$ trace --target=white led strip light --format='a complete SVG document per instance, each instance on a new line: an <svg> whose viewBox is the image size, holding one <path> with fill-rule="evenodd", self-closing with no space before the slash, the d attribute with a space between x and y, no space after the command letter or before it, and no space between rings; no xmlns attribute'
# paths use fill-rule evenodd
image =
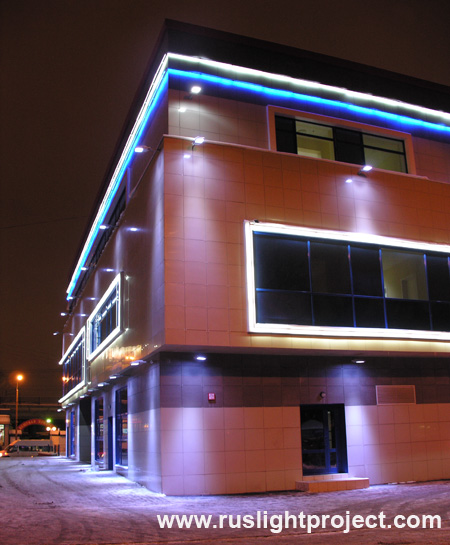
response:
<svg viewBox="0 0 450 545"><path fill-rule="evenodd" d="M121 279L122 276L120 272L115 278L106 291L87 320L87 348L86 352L88 361L92 361L98 354L104 350L106 346L110 344L122 331L122 315L121 317L122 307L121 302L122 298ZM116 288L118 288L117 317L117 325L105 339L91 352L91 345L92 323L103 305Z"/></svg>
<svg viewBox="0 0 450 545"><path fill-rule="evenodd" d="M136 141L136 137L139 133L141 129L149 108L166 72L167 64L167 55L165 55L160 64L153 79L138 115L123 150L105 194L100 205L88 235L79 259L73 273L67 292L69 298L76 286L79 272L86 262L89 253L89 249L92 245L109 207L111 203L111 199L121 179L120 173L129 156L133 152Z"/></svg>
<svg viewBox="0 0 450 545"><path fill-rule="evenodd" d="M85 327L84 325L77 335L68 348L59 362L59 365L63 365L64 362L79 342L82 337L84 337L83 358L82 380L70 391L57 402L61 403L70 397L76 392L85 386L86 362L86 352L85 331Z"/></svg>
<svg viewBox="0 0 450 545"><path fill-rule="evenodd" d="M350 243L353 242L414 250L436 252L450 255L450 246L437 244L418 242L369 234L333 231L266 223L257 223L245 220L246 281L247 288L248 328L250 332L264 334L279 334L311 336L374 338L408 339L415 340L423 339L430 340L450 340L450 332L441 332L397 329L312 326L258 323L256 317L256 298L255 273L253 241L253 232L257 232L299 236L327 240L332 240Z"/></svg>
<svg viewBox="0 0 450 545"><path fill-rule="evenodd" d="M241 76L247 76L260 78L275 82L282 82L288 85L291 89L298 88L313 90L318 90L337 94L344 99L358 99L405 110L418 113L427 116L431 116L450 121L450 113L439 110L435 110L416 105L410 104L405 102L377 96L371 94L353 91L343 88L291 77L238 66L211 60L193 57L172 53L168 53L168 57L191 63L200 66L208 66L215 69L220 69Z"/></svg>

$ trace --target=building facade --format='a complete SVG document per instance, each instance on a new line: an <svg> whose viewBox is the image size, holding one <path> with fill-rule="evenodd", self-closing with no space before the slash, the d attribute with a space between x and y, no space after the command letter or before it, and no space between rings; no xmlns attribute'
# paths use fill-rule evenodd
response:
<svg viewBox="0 0 450 545"><path fill-rule="evenodd" d="M61 361L64 389L60 402L67 413L67 454L99 468L113 469L159 493L180 495L256 492L294 489L305 482L326 480L369 479L371 484L450 478L450 182L450 110L448 89L328 58L168 21L108 175L67 289L69 311Z"/></svg>

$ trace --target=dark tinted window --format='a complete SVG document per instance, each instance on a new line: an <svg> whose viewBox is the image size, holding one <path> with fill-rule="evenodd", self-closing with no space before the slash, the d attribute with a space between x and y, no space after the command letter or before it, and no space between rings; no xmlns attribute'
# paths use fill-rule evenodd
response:
<svg viewBox="0 0 450 545"><path fill-rule="evenodd" d="M295 124L295 119L277 116L275 118L276 137L277 149L279 151L291 153L297 153L297 146Z"/></svg>
<svg viewBox="0 0 450 545"><path fill-rule="evenodd" d="M450 301L450 281L448 257L434 256L428 255L426 260L427 266L427 273L429 297L432 300Z"/></svg>
<svg viewBox="0 0 450 545"><path fill-rule="evenodd" d="M334 131L335 143L335 156L338 161L363 165L365 162L364 152L361 133L354 131L335 127Z"/></svg>
<svg viewBox="0 0 450 545"><path fill-rule="evenodd" d="M382 299L374 298L365 298L355 297L354 301L355 313L355 323L356 327L386 328L385 322L384 303Z"/></svg>
<svg viewBox="0 0 450 545"><path fill-rule="evenodd" d="M353 293L359 295L383 296L382 285L381 269L378 249L366 248L351 246L351 261L353 285Z"/></svg>
<svg viewBox="0 0 450 545"><path fill-rule="evenodd" d="M307 242L293 237L283 237L259 234L254 236L254 249L256 268L255 282L257 288L267 289L310 291L310 286L307 247Z"/></svg>
<svg viewBox="0 0 450 545"><path fill-rule="evenodd" d="M348 257L348 250L347 246L315 242L311 242L311 266L312 288L314 292L325 293L351 293L350 273Z"/></svg>
<svg viewBox="0 0 450 545"><path fill-rule="evenodd" d="M431 305L432 320L433 330L440 331L450 331L450 303L442 302L432 302Z"/></svg>
<svg viewBox="0 0 450 545"><path fill-rule="evenodd" d="M295 292L265 291L257 291L256 298L257 321L261 323L291 324L300 325L312 325L311 308L311 295Z"/></svg>
<svg viewBox="0 0 450 545"><path fill-rule="evenodd" d="M385 299L388 328L395 329L429 330L431 329L429 310L428 302L403 299Z"/></svg>
<svg viewBox="0 0 450 545"><path fill-rule="evenodd" d="M353 321L352 298L350 297L344 297L324 295L313 295L314 321L314 325L349 327L353 327L354 323Z"/></svg>

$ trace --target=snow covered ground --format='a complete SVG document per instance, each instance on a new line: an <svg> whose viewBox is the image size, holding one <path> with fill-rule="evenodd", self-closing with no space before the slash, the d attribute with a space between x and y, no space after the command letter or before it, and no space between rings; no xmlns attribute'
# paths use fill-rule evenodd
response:
<svg viewBox="0 0 450 545"><path fill-rule="evenodd" d="M363 543L367 545L450 544L450 481L399 485L376 486L364 490L315 494L295 492L236 496L168 497L156 494L110 471L94 472L88 466L62 458L45 458L0 459L0 496L1 506L0 545L58 545L131 544L148 545L172 543L231 545L282 545L307 543L313 545L346 545ZM348 515L377 516L383 511L386 525L392 523L395 515L413 516L412 521L425 514L441 516L442 529L370 529L366 527L354 529L347 533L335 528L317 529L308 535L306 529L284 529L280 532L273 532L268 528L256 528L258 511L262 525L265 517L275 529L287 510L291 514L320 515L341 516ZM166 515L211 515L211 528L160 528L157 516ZM253 528L232 528L228 522L237 525L240 515L253 517ZM224 521L223 528L219 528L221 514Z"/></svg>

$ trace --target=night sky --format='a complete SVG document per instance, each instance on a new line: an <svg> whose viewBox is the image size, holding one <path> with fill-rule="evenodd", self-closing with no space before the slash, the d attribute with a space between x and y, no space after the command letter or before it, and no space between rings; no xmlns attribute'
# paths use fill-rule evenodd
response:
<svg viewBox="0 0 450 545"><path fill-rule="evenodd" d="M165 18L172 19L280 43L398 72L450 86L450 38L449 28L450 2L446 0L229 0L225 2L195 0L0 0L1 141L0 146L1 183L0 246L0 397L12 387L10 374L20 370L27 377L21 388L23 395L57 399L61 396L61 369L57 364L61 356L61 337L52 334L63 329L64 318L59 315L66 307L65 294L75 257L109 162Z"/></svg>

